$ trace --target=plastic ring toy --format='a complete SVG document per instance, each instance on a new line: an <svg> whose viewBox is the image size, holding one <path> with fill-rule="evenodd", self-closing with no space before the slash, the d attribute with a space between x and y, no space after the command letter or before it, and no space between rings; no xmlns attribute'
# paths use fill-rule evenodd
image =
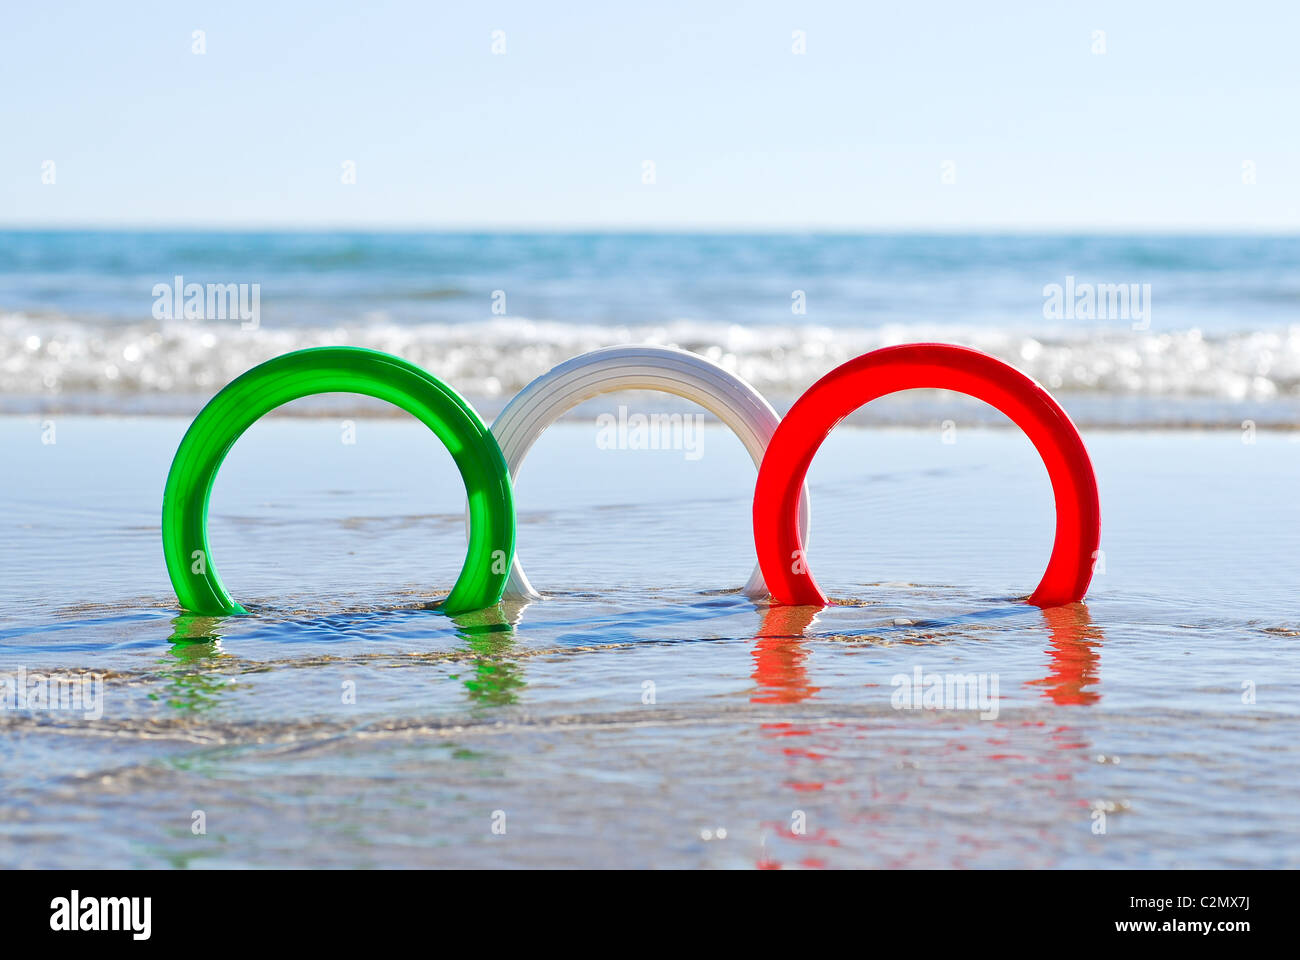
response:
<svg viewBox="0 0 1300 960"><path fill-rule="evenodd" d="M526 454L541 434L563 414L579 404L600 395L625 390L653 390L677 395L700 405L715 415L737 435L757 466L763 461L764 453L780 419L769 403L749 384L701 356L678 349L648 346L617 346L594 350L560 364L525 387L502 411L491 427L506 459L512 480L517 477ZM512 564L504 596L514 599L538 599L541 595L531 586L516 555ZM808 498L804 496L790 506L802 537L807 538L809 526ZM743 590L748 597L761 597L767 594L762 571L756 567Z"/></svg>
<svg viewBox="0 0 1300 960"><path fill-rule="evenodd" d="M985 401L1005 414L1025 432L1044 461L1053 487L1057 519L1054 544L1047 569L1028 602L1043 608L1080 600L1088 588L1100 535L1100 506L1094 470L1081 437L1065 412L1040 385L1008 364L976 350L948 344L912 344L879 349L846 362L815 383L792 407L774 434L759 470L753 508L754 534L759 563L774 598L784 604L825 605L828 601L809 571L794 511L811 461L830 431L846 416L873 399L902 390L922 388L953 390Z"/></svg>
<svg viewBox="0 0 1300 960"><path fill-rule="evenodd" d="M515 520L512 490L502 453L481 419L456 392L422 369L395 356L357 347L322 347L287 353L251 369L227 385L203 408L182 439L167 478L162 511L162 535L166 565L179 602L186 610L203 615L233 615L247 612L225 591L209 552L207 521L210 494L219 467L238 438L263 415L287 402L311 395L341 392L367 395L392 403L423 421L448 448L467 487L470 532L467 556L453 589L440 608L451 615L490 606L500 599L514 546Z"/></svg>

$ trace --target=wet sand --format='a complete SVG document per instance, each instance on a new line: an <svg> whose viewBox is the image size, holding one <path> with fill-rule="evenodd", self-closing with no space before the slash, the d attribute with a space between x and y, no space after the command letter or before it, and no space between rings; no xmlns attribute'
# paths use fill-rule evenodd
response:
<svg viewBox="0 0 1300 960"><path fill-rule="evenodd" d="M1052 500L1045 473L1028 443L1014 431L957 426L954 444L935 429L840 429L813 464L811 566L837 603L823 610L757 605L738 594L753 562L748 513L754 470L736 439L708 425L698 460L679 450L601 450L592 422L560 423L532 451L518 485L521 557L546 600L450 619L427 607L453 582L464 548L463 494L449 457L413 422L357 419L351 445L339 420L273 418L256 425L233 451L213 490L212 549L228 587L253 615L223 620L180 616L163 568L157 522L164 476L187 421L170 418L57 417L51 444L38 418L4 417L0 675L102 677L99 711L0 709L0 865L11 866L1169 866L1292 867L1300 865L1294 746L1300 731L1300 667L1296 666L1300 443L1263 429L1246 444L1240 431L1085 431L1102 489L1104 562L1085 604L1043 611L1024 605L1051 548ZM897 693L919 675L996 680L996 717L947 703L910 709Z"/></svg>

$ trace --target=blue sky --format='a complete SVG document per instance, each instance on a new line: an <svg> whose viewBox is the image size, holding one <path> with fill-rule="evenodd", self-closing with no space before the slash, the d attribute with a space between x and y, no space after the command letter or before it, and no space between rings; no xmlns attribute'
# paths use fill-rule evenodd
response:
<svg viewBox="0 0 1300 960"><path fill-rule="evenodd" d="M1300 72L1293 46L1300 31L1300 3L710 3L678 3L33 3L8 5L0 38L0 224L564 228L924 230L1024 229L1293 231L1300 226ZM191 53L193 30L205 31L206 53ZM805 31L806 54L792 53L795 30ZM504 31L505 55L492 53L493 31ZM355 162L356 184L341 183L346 161ZM1098 30L1105 32L1105 54L1092 52ZM655 183L643 183L646 160L654 162ZM41 182L53 160L54 184Z"/></svg>

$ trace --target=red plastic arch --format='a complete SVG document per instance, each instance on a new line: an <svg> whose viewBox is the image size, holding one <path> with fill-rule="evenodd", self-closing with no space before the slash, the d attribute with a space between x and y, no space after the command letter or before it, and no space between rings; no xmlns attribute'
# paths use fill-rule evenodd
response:
<svg viewBox="0 0 1300 960"><path fill-rule="evenodd" d="M1080 435L1066 413L1040 385L1011 366L980 351L949 344L911 344L880 349L858 357L832 370L796 401L775 432L760 466L753 505L754 534L758 558L765 581L776 603L796 605L825 605L828 601L809 571L797 525L797 505L807 471L823 440L844 417L876 398L903 390L925 388L957 391L985 401L1004 413L1024 431L1042 457L1053 486L1056 511L1055 541L1047 569L1028 602L1043 608L1080 600L1087 591L1100 538L1100 507L1094 469Z"/></svg>

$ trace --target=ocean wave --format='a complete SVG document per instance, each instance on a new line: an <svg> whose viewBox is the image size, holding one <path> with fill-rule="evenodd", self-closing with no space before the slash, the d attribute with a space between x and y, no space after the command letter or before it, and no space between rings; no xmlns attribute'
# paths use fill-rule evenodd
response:
<svg viewBox="0 0 1300 960"><path fill-rule="evenodd" d="M657 325L625 326L533 321L514 317L459 324L397 325L380 317L356 326L243 330L237 323L153 321L130 324L13 313L0 315L0 395L34 397L65 395L209 394L252 366L288 350L348 343L396 354L425 367L470 397L506 398L555 364L588 350L619 343L674 345L706 356L773 396L795 396L833 367L872 348L928 340L967 344L1006 360L1054 391L1125 396L1216 399L1235 402L1300 398L1300 325L1253 332L1212 335L1193 329L1174 331L1016 331L1001 327L890 324L872 327L734 325L682 321Z"/></svg>

